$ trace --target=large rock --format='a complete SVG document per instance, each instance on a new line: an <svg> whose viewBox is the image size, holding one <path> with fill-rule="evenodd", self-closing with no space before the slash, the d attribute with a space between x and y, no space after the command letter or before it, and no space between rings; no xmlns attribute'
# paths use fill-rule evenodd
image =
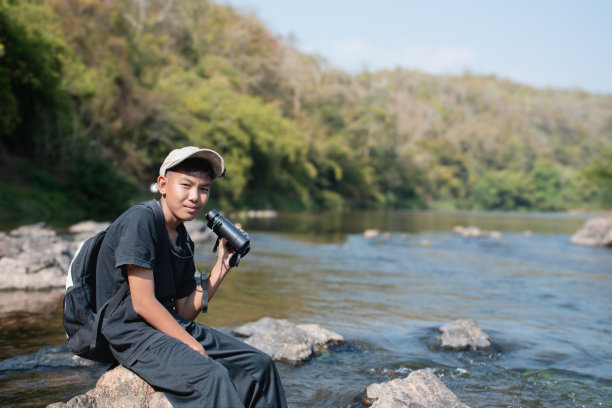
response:
<svg viewBox="0 0 612 408"><path fill-rule="evenodd" d="M578 230L571 238L571 243L579 245L592 246L599 246L612 247L612 217L598 217L586 221L581 229Z"/></svg>
<svg viewBox="0 0 612 408"><path fill-rule="evenodd" d="M488 348L492 346L488 335L481 330L474 320L460 319L443 325L439 330L442 332L440 339L442 347L449 347L456 350L461 350L472 349L472 350Z"/></svg>
<svg viewBox="0 0 612 408"><path fill-rule="evenodd" d="M73 398L66 403L56 403L48 405L47 408L138 408L144 407L151 408L171 408L171 405L162 392L157 392L147 383L135 374L122 366L118 366L104 374L98 381L95 388L82 395L77 396Z"/></svg>
<svg viewBox="0 0 612 408"><path fill-rule="evenodd" d="M462 403L444 384L431 370L418 370L411 373L406 378L400 379L395 379L385 383L370 385L366 390L364 398L364 402L374 408L469 408L466 404Z"/></svg>
<svg viewBox="0 0 612 408"><path fill-rule="evenodd" d="M76 249L76 243L57 236L54 230L42 223L17 228L8 234L0 234L0 290L17 289L37 290L62 287L65 283L65 278L73 255Z"/></svg>
<svg viewBox="0 0 612 408"><path fill-rule="evenodd" d="M275 360L296 364L307 360L320 353L321 349L330 345L339 344L345 341L342 336L316 325L296 325L286 320L265 317L255 322L246 324L233 330L234 334L240 337L245 337L244 341L269 355Z"/></svg>

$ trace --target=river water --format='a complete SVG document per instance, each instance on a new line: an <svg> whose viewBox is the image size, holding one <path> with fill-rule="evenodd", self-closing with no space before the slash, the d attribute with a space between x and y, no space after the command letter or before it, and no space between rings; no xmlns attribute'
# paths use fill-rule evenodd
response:
<svg viewBox="0 0 612 408"><path fill-rule="evenodd" d="M275 219L243 220L252 238L252 251L228 277L210 305L209 313L200 317L199 322L226 330L265 316L288 319L296 323L316 323L343 335L347 342L298 367L278 363L290 407L358 407L355 398L370 384L405 376L417 368L431 368L463 402L473 407L612 407L612 250L571 245L570 237L583 223L586 217L551 214L403 212L394 211L315 214L281 214ZM92 387L101 373L99 368L73 369L42 367L29 370L6 370L0 373L0 406L39 406L67 399ZM0 359L36 352L45 345L55 346L63 342L60 302L56 308L38 315L6 315L0 319ZM459 318L474 319L495 343L494 350L453 352L438 348L439 326ZM501 231L501 238L465 238L452 233L454 225L476 225L483 229ZM198 251L199 266L204 269L213 265L209 247ZM372 240L364 237L363 230L380 229L380 235Z"/></svg>

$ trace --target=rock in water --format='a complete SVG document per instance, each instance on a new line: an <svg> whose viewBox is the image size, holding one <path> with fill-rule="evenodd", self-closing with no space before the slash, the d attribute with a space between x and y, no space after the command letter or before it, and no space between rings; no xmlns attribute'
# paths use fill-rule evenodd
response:
<svg viewBox="0 0 612 408"><path fill-rule="evenodd" d="M55 403L47 406L47 408L113 408L117 407L134 408L146 407L151 408L171 408L171 405L162 392L157 392L147 383L135 374L122 366L118 366L104 374L98 381L95 388L82 395L77 396L73 398L66 403Z"/></svg>
<svg viewBox="0 0 612 408"><path fill-rule="evenodd" d="M0 235L0 247L3 253L0 257L0 290L15 289L23 289L36 290L63 287L74 249L73 243L56 236L45 235L47 230L43 229L40 236L36 231L30 231L33 235L18 235L11 232L12 236Z"/></svg>
<svg viewBox="0 0 612 408"><path fill-rule="evenodd" d="M69 352L65 343L55 347L45 346L35 354L16 356L0 361L0 372L11 370L26 371L53 368L69 368L91 367L99 364L89 360L81 358Z"/></svg>
<svg viewBox="0 0 612 408"><path fill-rule="evenodd" d="M418 370L411 373L406 378L400 379L395 379L385 383L370 385L366 390L364 399L367 404L371 404L371 408L469 408L466 404L462 403L444 384L431 370Z"/></svg>
<svg viewBox="0 0 612 408"><path fill-rule="evenodd" d="M481 330L474 320L460 319L453 322L445 324L439 329L442 333L440 339L443 347L449 347L458 350L472 349L473 350L487 348L491 347L491 343L488 335Z"/></svg>
<svg viewBox="0 0 612 408"><path fill-rule="evenodd" d="M571 238L571 243L579 245L590 246L601 246L612 247L612 217L598 217L586 221L581 229L576 232Z"/></svg>
<svg viewBox="0 0 612 408"><path fill-rule="evenodd" d="M342 336L316 325L296 325L286 320L264 317L256 322L248 323L233 330L234 334L240 337L245 337L244 342L264 352L276 360L296 364L308 360L319 352L319 348L334 344L338 344L344 341Z"/></svg>

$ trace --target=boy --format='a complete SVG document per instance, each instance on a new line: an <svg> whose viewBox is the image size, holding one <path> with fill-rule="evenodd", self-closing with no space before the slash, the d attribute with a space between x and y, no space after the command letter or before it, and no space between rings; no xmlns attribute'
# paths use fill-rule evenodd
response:
<svg viewBox="0 0 612 408"><path fill-rule="evenodd" d="M226 173L223 159L216 151L189 146L172 151L161 165L157 183L162 199L133 206L118 218L108 230L98 255L96 292L98 308L110 298L127 279L129 286L129 293L112 314L104 320L102 331L118 361L156 388L163 391L173 406L202 407L286 407L283 388L276 368L270 357L238 340L192 321L201 311L205 311L208 303L230 269L229 259L232 254L225 246L225 239L219 243L217 260L208 278L203 280L201 286L196 286L193 253L194 246L182 222L193 220L203 209L209 197L212 181Z"/></svg>

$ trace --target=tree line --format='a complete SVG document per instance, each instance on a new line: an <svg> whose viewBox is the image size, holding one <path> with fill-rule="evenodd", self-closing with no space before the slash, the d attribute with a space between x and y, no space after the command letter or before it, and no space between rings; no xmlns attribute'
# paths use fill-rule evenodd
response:
<svg viewBox="0 0 612 408"><path fill-rule="evenodd" d="M317 57L299 52L292 40L275 36L255 17L206 0L0 0L0 158L2 162L0 220L33 218L68 219L113 217L132 202L148 197L148 185L154 181L159 164L170 149L188 144L212 148L223 154L227 164L227 177L214 185L214 202L224 208L327 209L358 208L416 208L556 211L574 209L599 209L612 207L612 95L597 95L580 91L540 90L492 77L470 75L447 77L400 69L349 75Z"/></svg>

